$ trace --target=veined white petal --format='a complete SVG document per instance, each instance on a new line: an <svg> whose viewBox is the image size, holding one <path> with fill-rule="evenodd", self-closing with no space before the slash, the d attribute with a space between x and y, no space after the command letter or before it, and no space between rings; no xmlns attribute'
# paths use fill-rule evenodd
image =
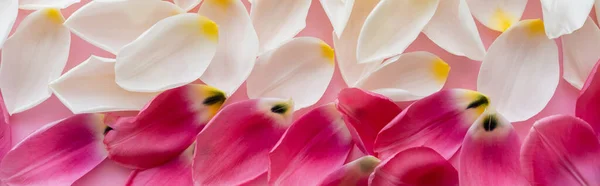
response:
<svg viewBox="0 0 600 186"><path fill-rule="evenodd" d="M251 9L251 18L259 39L260 47L259 54L278 47L291 39L306 27L306 19L310 5L312 0L260 0L253 2Z"/></svg>
<svg viewBox="0 0 600 186"><path fill-rule="evenodd" d="M2 54L0 66L0 87L7 109L10 114L18 113L38 105L51 96L51 91L48 87L48 83L59 77L65 66L69 55L70 41L71 39L69 30L63 26L64 19L59 9L49 8L36 11L25 18L12 36L6 42L2 50Z"/></svg>
<svg viewBox="0 0 600 186"><path fill-rule="evenodd" d="M202 0L174 0L174 4L182 8L183 10L188 11L194 8L202 2ZM224 1L230 1L228 0L221 0Z"/></svg>
<svg viewBox="0 0 600 186"><path fill-rule="evenodd" d="M184 12L184 11L169 2L157 0L121 0L119 1L92 1L82 7L69 17L65 24L71 31L90 43L111 53L116 54L126 45L134 40L156 23L164 18Z"/></svg>
<svg viewBox="0 0 600 186"><path fill-rule="evenodd" d="M268 97L285 98L283 99L291 98L294 102L296 110L309 106L317 102L325 92L333 75L334 69L334 51L329 46L319 39L307 37L298 37L284 44L278 48L261 55L257 60L256 66L247 80L247 93L250 98Z"/></svg>
<svg viewBox="0 0 600 186"><path fill-rule="evenodd" d="M552 39L557 38L565 34L569 34L583 26L594 4L594 0L575 0L577 1L569 0L541 0L542 9L546 35Z"/></svg>
<svg viewBox="0 0 600 186"><path fill-rule="evenodd" d="M582 88L588 76L596 63L600 58L600 29L596 25L592 19L588 17L583 27L571 34L563 35L562 38L563 60L563 76L565 80L578 89Z"/></svg>
<svg viewBox="0 0 600 186"><path fill-rule="evenodd" d="M46 8L54 8L63 9L68 7L73 4L78 3L81 1L79 0L18 0L19 2L19 9L34 10Z"/></svg>
<svg viewBox="0 0 600 186"><path fill-rule="evenodd" d="M478 21L490 29L502 32L506 30L512 25L516 23L520 20L523 13L527 4L527 0L466 0L473 15Z"/></svg>
<svg viewBox="0 0 600 186"><path fill-rule="evenodd" d="M406 48L414 41L425 26L432 18L438 6L439 0L382 0L368 16L363 26L358 40L357 51L357 58L359 63L366 63L381 60L403 53Z"/></svg>
<svg viewBox="0 0 600 186"><path fill-rule="evenodd" d="M119 111L139 110L159 93L140 93L127 91L118 86L115 81L114 65L115 59L111 59L92 56L88 59L72 69L50 84L56 96L75 114L84 113Z"/></svg>
<svg viewBox="0 0 600 186"><path fill-rule="evenodd" d="M18 4L17 0L5 0L0 2L0 49L1 49L12 28L15 21L17 17L18 11Z"/></svg>
<svg viewBox="0 0 600 186"><path fill-rule="evenodd" d="M257 56L259 44L258 39L250 18L242 2L238 0L233 1L229 0L205 0L200 8L199 13L216 22L219 27L219 42L217 52L208 68L200 79L204 82L221 90L230 95L237 90L240 85L244 82L251 72Z"/></svg>
<svg viewBox="0 0 600 186"><path fill-rule="evenodd" d="M134 41L124 47L117 56L115 68L117 84L127 90L139 92L154 92L161 91L180 86L190 83L199 78L207 68L215 54L218 42L218 27L215 22L205 17L191 13L186 13L166 18L158 22Z"/></svg>
<svg viewBox="0 0 600 186"><path fill-rule="evenodd" d="M444 86L450 70L450 66L437 56L428 52L421 51L403 54L398 57L391 58L387 60L379 67L364 79L359 82L357 87L372 91L386 96L395 101L409 101L419 99L427 96L438 91Z"/></svg>
<svg viewBox="0 0 600 186"><path fill-rule="evenodd" d="M439 46L454 55L465 56L471 59L479 61L483 60L485 54L485 50L478 31L467 4L466 4L465 0L441 0L439 4L436 12L429 23L425 27L423 31L427 36L429 38Z"/></svg>
<svg viewBox="0 0 600 186"><path fill-rule="evenodd" d="M556 43L545 35L544 24L540 19L535 20L525 20L516 24L499 36L489 48L481 66L477 83L478 90L490 97L492 106L496 107L497 111L503 115L512 122L527 120L541 111L547 104L554 94L559 81L559 68L558 51Z"/></svg>
<svg viewBox="0 0 600 186"><path fill-rule="evenodd" d="M344 30L351 15L354 6L355 0L319 0L322 6L332 25L337 36L341 36Z"/></svg>

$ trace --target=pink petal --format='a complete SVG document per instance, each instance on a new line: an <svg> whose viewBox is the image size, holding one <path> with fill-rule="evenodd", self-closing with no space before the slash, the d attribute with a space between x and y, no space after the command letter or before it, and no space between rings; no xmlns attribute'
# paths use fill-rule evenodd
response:
<svg viewBox="0 0 600 186"><path fill-rule="evenodd" d="M29 136L8 152L3 160L0 164L0 180L10 185L70 185L103 161L106 157L107 153L101 142L105 127L100 116L95 114L81 114L53 123L46 125Z"/></svg>
<svg viewBox="0 0 600 186"><path fill-rule="evenodd" d="M235 103L227 106L220 112L215 117L197 137L193 167L193 176L195 185L236 185L243 184L256 179L266 173L269 165L268 152L277 142L289 125L293 109L293 105L288 101L276 99L255 99Z"/></svg>
<svg viewBox="0 0 600 186"><path fill-rule="evenodd" d="M364 152L372 155L376 155L373 151L373 145L376 137L380 130L402 111L395 103L388 98L381 95L356 88L346 88L338 94L337 108L343 115L344 121L347 123L353 137L354 137L358 147Z"/></svg>
<svg viewBox="0 0 600 186"><path fill-rule="evenodd" d="M4 107L4 102L2 97L0 95L0 161L2 160L4 156L11 148L11 131L9 123L9 116L5 106Z"/></svg>
<svg viewBox="0 0 600 186"><path fill-rule="evenodd" d="M521 166L527 179L534 185L554 185L558 186L577 185L600 185L600 144L592 128L584 121L578 118L572 116L562 115L554 115L539 120L534 124L524 142L521 151Z"/></svg>
<svg viewBox="0 0 600 186"><path fill-rule="evenodd" d="M334 104L328 104L312 110L293 123L282 138L269 154L270 161L269 174L269 184L291 186L298 185L302 186L309 185L315 185L319 183L330 173L341 167L344 163L349 153L353 146L352 138L348 130L343 121L341 114L336 109Z"/></svg>
<svg viewBox="0 0 600 186"><path fill-rule="evenodd" d="M131 117L119 118L116 123L111 125L115 129L108 132L104 140L104 142L109 152L109 158L127 167L138 169L145 169L155 167L165 163L175 158L188 147L192 144L196 136L206 124L216 113L226 99L224 93L216 89L209 86L192 84L166 91L162 93L154 99L141 111L137 117Z"/></svg>
<svg viewBox="0 0 600 186"><path fill-rule="evenodd" d="M450 90L443 90L432 95L424 98L414 103L406 109L390 122L379 134L375 142L374 151L379 154L378 158L386 159L396 153L412 147L424 146L429 147L436 151L448 160L458 150L468 129L481 113L485 110L489 103L488 98L480 93L473 91L461 89L452 89Z"/></svg>
<svg viewBox="0 0 600 186"><path fill-rule="evenodd" d="M458 174L455 168L443 157L435 151L426 147L414 147L396 154L389 159L382 162L375 170L369 179L370 185L379 186L393 186L397 185L404 186L451 186L458 185Z"/></svg>
<svg viewBox="0 0 600 186"><path fill-rule="evenodd" d="M339 169L332 173L328 175L320 185L325 186L348 186L352 185L357 186L367 186L369 177L374 170L377 165L379 165L380 160L373 156L365 156L356 160L345 165Z"/></svg>
<svg viewBox="0 0 600 186"><path fill-rule="evenodd" d="M191 150L187 150L178 157L163 165L153 168L145 170L134 170L131 174L126 186L160 186L164 185L189 186L193 186L192 175L192 169L191 171L192 163L192 148L189 149Z"/></svg>
<svg viewBox="0 0 600 186"><path fill-rule="evenodd" d="M600 65L600 60L595 66L589 75L587 80L576 103L576 116L584 120L590 124L595 130L596 134L600 134L600 113L600 95L600 72L598 69Z"/></svg>

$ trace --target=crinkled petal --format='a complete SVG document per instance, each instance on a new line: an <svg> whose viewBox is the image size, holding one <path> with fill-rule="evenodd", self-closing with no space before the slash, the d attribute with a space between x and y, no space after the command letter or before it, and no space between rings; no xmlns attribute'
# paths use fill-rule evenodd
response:
<svg viewBox="0 0 600 186"><path fill-rule="evenodd" d="M589 16L582 28L570 34L562 36L563 63L564 71L563 78L572 85L581 90L586 80L592 70L595 64L600 58L600 52L597 51L600 47L600 29L596 25Z"/></svg>
<svg viewBox="0 0 600 186"><path fill-rule="evenodd" d="M186 186L193 186L192 173L191 166L192 168L192 148L190 148L184 152L176 158L161 166L145 170L136 170L132 171L126 186L159 186L163 185Z"/></svg>
<svg viewBox="0 0 600 186"><path fill-rule="evenodd" d="M278 0L260 0L252 3L251 10L251 15L252 21L257 33L260 45L259 52L262 53L276 48L293 38L296 35L306 27L306 19L312 0L288 0L284 1Z"/></svg>
<svg viewBox="0 0 600 186"><path fill-rule="evenodd" d="M320 0L320 2L333 27L334 31L337 36L341 36L347 24L352 12L356 0Z"/></svg>
<svg viewBox="0 0 600 186"><path fill-rule="evenodd" d="M373 156L365 156L360 158L345 165L334 172L328 175L319 185L324 186L360 186L367 186L369 177L374 170L380 162L380 160Z"/></svg>
<svg viewBox="0 0 600 186"><path fill-rule="evenodd" d="M52 93L48 85L52 81L60 76L66 64L69 54L70 44L71 38L69 30L63 26L64 18L58 9L51 9L49 8L36 11L25 18L20 24L18 28L15 32L6 42L2 49L2 53L0 69L0 87L8 112L12 114L24 111L33 107L41 103L51 96Z"/></svg>
<svg viewBox="0 0 600 186"><path fill-rule="evenodd" d="M0 3L0 47L1 49L3 45L10 32L17 17L18 11L18 1L16 0L5 0L1 2Z"/></svg>
<svg viewBox="0 0 600 186"><path fill-rule="evenodd" d="M560 80L558 50L556 43L544 34L544 23L539 20L525 20L518 23L498 37L490 47L480 69L477 84L477 90L489 96L498 112L500 113L511 122L522 121L529 119L541 111L547 104L554 94Z"/></svg>
<svg viewBox="0 0 600 186"><path fill-rule="evenodd" d="M542 8L544 24L546 34L549 38L554 39L566 34L569 34L576 30L580 29L584 24L591 10L594 5L595 0L579 0L575 1L569 0L541 0L541 4Z"/></svg>
<svg viewBox="0 0 600 186"><path fill-rule="evenodd" d="M20 9L33 10L35 10L47 8L52 8L63 9L68 7L73 4L78 3L81 1L79 0L18 0Z"/></svg>
<svg viewBox="0 0 600 186"><path fill-rule="evenodd" d="M600 144L592 128L584 121L578 118L572 116L562 115L554 115L539 120L534 124L525 140L521 149L521 164L524 174L531 183L537 185L600 185Z"/></svg>
<svg viewBox="0 0 600 186"><path fill-rule="evenodd" d="M115 68L116 74L116 82L126 90L140 92L153 92L166 90L187 84L194 81L200 77L209 65L216 52L218 41L218 27L216 23L209 19L200 15L191 13L186 13L166 18L158 22L133 42L125 46L117 55Z"/></svg>
<svg viewBox="0 0 600 186"><path fill-rule="evenodd" d="M478 0L466 0L467 4L468 4L472 14L478 21L490 29L503 32L513 25L519 22L527 4L528 0L484 0L486 1Z"/></svg>
<svg viewBox="0 0 600 186"><path fill-rule="evenodd" d="M0 164L0 180L10 185L70 185L102 162L108 154L102 145L103 132L105 128L100 115L92 114L82 114L73 116L69 118L46 125L29 136L19 143L8 152Z"/></svg>
<svg viewBox="0 0 600 186"><path fill-rule="evenodd" d="M590 124L596 133L596 134L600 134L600 115L597 113L600 113L600 72L598 70L600 63L596 63L596 66L592 70L587 80L585 85L581 91L576 103L575 115L582 119Z"/></svg>
<svg viewBox="0 0 600 186"><path fill-rule="evenodd" d="M279 99L254 99L252 100L242 101L227 106L221 111L215 117L197 137L193 166L193 176L195 185L240 185L260 178L266 173L269 166L269 150L272 149L288 127L291 120L293 106L291 102Z"/></svg>
<svg viewBox="0 0 600 186"><path fill-rule="evenodd" d="M182 8L183 10L188 11L192 10L194 8L202 2L202 0L173 0L174 4ZM231 1L229 0L219 0L222 1Z"/></svg>
<svg viewBox="0 0 600 186"><path fill-rule="evenodd" d="M441 91L417 101L404 110L387 125L382 130L378 135L375 142L374 150L380 159L386 159L399 152L409 148L423 146L431 148L441 154L444 158L448 159L454 155L461 145L463 139L469 128L478 117L485 110L489 104L488 98L482 94L474 91L459 89L452 89Z"/></svg>
<svg viewBox="0 0 600 186"><path fill-rule="evenodd" d="M439 0L382 0L368 16L363 26L358 39L357 52L357 58L359 63L367 63L385 59L402 53L416 38L433 16L438 6Z"/></svg>
<svg viewBox="0 0 600 186"><path fill-rule="evenodd" d="M322 41L318 39L309 37L300 37L292 40L286 43L279 48L266 53L259 57L253 71L247 80L247 93L250 98L269 97L286 98L291 98L294 102L296 109L299 109L310 106L317 102L325 92L333 75L335 66L334 61L334 52L332 48Z"/></svg>

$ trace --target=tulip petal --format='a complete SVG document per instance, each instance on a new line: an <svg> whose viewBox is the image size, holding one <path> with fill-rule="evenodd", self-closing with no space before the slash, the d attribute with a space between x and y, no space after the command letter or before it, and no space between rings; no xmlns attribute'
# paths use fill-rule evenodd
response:
<svg viewBox="0 0 600 186"><path fill-rule="evenodd" d="M600 185L600 144L592 128L584 121L573 116L561 115L556 115L547 117L537 121L533 126L525 140L521 149L521 166L527 179L532 183L539 185Z"/></svg>
<svg viewBox="0 0 600 186"><path fill-rule="evenodd" d="M2 50L0 70L0 86L5 103L9 113L12 114L24 111L37 105L49 98L52 93L48 86L49 83L60 76L66 64L69 54L70 42L71 38L69 30L62 25L64 18L58 9L43 9L35 12L26 17L20 24L18 28L15 32L6 42Z"/></svg>
<svg viewBox="0 0 600 186"><path fill-rule="evenodd" d="M320 0L320 2L333 27L334 31L337 36L341 36L347 24L352 12L355 0Z"/></svg>
<svg viewBox="0 0 600 186"><path fill-rule="evenodd" d="M556 43L544 34L544 23L539 20L525 20L518 23L498 37L490 47L480 69L477 84L477 90L489 96L498 112L500 113L511 122L523 121L528 119L540 112L545 107L552 97L560 80L558 50Z"/></svg>
<svg viewBox="0 0 600 186"><path fill-rule="evenodd" d="M595 9L594 7L595 11L597 20L600 20L600 1L595 1L595 7L594 5Z"/></svg>
<svg viewBox="0 0 600 186"><path fill-rule="evenodd" d="M126 186L153 186L166 185L189 186L193 186L191 166L192 167L192 148L188 148L191 150L187 150L180 155L176 158L165 164L161 166L145 170L136 170L132 171Z"/></svg>
<svg viewBox="0 0 600 186"><path fill-rule="evenodd" d="M600 134L600 115L597 114L600 112L600 72L598 70L600 63L596 63L596 66L592 70L589 76L585 85L581 91L576 103L576 108L575 112L576 116L582 119L590 124L596 133L596 134Z"/></svg>
<svg viewBox="0 0 600 186"><path fill-rule="evenodd" d="M349 127L349 129L358 147L363 152L367 154L375 155L373 148L374 142L380 130L399 114L402 110L393 102L388 98L381 95L356 88L347 88L339 92L336 107L343 115L344 120Z"/></svg>
<svg viewBox="0 0 600 186"><path fill-rule="evenodd" d="M208 68L200 79L206 84L217 87L229 95L233 94L251 73L258 51L258 39L249 16L243 3L239 0L232 1L230 0L206 0L200 8L199 13L216 22L219 26L220 31L218 48L214 58Z"/></svg>
<svg viewBox="0 0 600 186"><path fill-rule="evenodd" d="M591 10L594 5L595 0L579 0L575 1L567 0L541 0L541 4L542 8L544 24L546 34L550 39L554 39L566 34L569 34L576 30L580 29L584 24Z"/></svg>
<svg viewBox="0 0 600 186"><path fill-rule="evenodd" d="M596 51L600 48L600 30L589 16L582 28L570 34L562 36L563 62L564 71L563 78L572 85L581 90L585 82L585 81L596 63L600 58L600 53Z"/></svg>
<svg viewBox="0 0 600 186"><path fill-rule="evenodd" d="M328 175L320 185L323 186L348 186L352 185L357 186L367 186L369 177L376 167L380 162L380 160L373 156L365 156L356 160L345 165L334 172Z"/></svg>
<svg viewBox="0 0 600 186"><path fill-rule="evenodd" d="M220 112L215 117L197 137L193 166L193 176L195 185L240 185L256 179L264 175L267 171L269 164L269 151L277 142L284 133L290 122L293 109L293 105L288 101L277 99L255 99L235 103L227 106Z"/></svg>
<svg viewBox="0 0 600 186"><path fill-rule="evenodd" d="M488 109L471 127L467 133L462 145L459 157L459 178L461 186L508 185L514 186L521 185L527 185L527 182L521 174L520 163L519 165L520 149L521 143L518 135L509 121L499 114Z"/></svg>
<svg viewBox="0 0 600 186"><path fill-rule="evenodd" d="M465 0L441 0L435 13L430 22L425 27L423 31L427 36L430 39L443 49L455 55L464 56L474 60L481 61L485 55L485 49L474 21L467 4Z"/></svg>
<svg viewBox="0 0 600 186"><path fill-rule="evenodd" d="M433 150L426 147L414 147L398 153L381 163L375 170L369 179L370 185L387 186L401 185L420 186L451 186L458 185L458 174L455 168L445 159Z"/></svg>
<svg viewBox="0 0 600 186"><path fill-rule="evenodd" d="M115 68L116 74L116 82L126 90L140 92L154 92L166 90L187 84L192 82L199 78L207 68L215 54L218 42L218 26L211 20L198 14L186 13L166 18L158 22L133 42L125 46L117 56Z"/></svg>
<svg viewBox="0 0 600 186"><path fill-rule="evenodd" d="M298 37L282 45L281 47L259 56L256 65L247 80L247 93L250 98L268 97L287 98L291 97L295 104L297 110L312 105L318 101L325 92L334 73L334 51L329 46L319 39L308 37Z"/></svg>
<svg viewBox="0 0 600 186"><path fill-rule="evenodd" d="M135 118L121 118L113 125L114 129L109 131L106 135L104 142L109 152L109 158L130 168L143 169L151 168L163 164L176 157L188 147L192 144L196 136L216 113L224 102L226 98L224 93L210 86L189 84L185 86L169 90L162 93L151 101Z"/></svg>
<svg viewBox="0 0 600 186"><path fill-rule="evenodd" d="M169 2L157 0L122 0L118 1L91 1L79 9L68 18L65 24L74 33L83 39L96 46L112 53L116 54L126 45L132 42L153 25L164 18L184 12L176 6Z"/></svg>
<svg viewBox="0 0 600 186"><path fill-rule="evenodd" d="M185 11L189 11L196 7L198 5L203 1L201 0L173 0L174 4L180 7Z"/></svg>
<svg viewBox="0 0 600 186"><path fill-rule="evenodd" d="M357 51L357 58L359 63L366 63L381 60L403 53L406 48L414 41L422 30L433 16L438 6L439 0L382 0L368 16L363 26L358 40Z"/></svg>
<svg viewBox="0 0 600 186"><path fill-rule="evenodd" d="M7 153L0 165L0 180L9 185L70 185L103 161L106 157L107 153L103 147L101 141L103 137L103 132L105 128L100 115L90 114L74 115L69 118L46 125L29 136L14 147Z"/></svg>
<svg viewBox="0 0 600 186"><path fill-rule="evenodd" d="M52 8L63 9L68 7L73 4L78 3L81 1L79 0L19 0L19 8L22 9L31 10L35 10L47 8Z"/></svg>
<svg viewBox="0 0 600 186"><path fill-rule="evenodd" d="M484 1L480 0L466 0L469 7L473 16L481 23L490 29L502 32L506 30L514 24L516 24L520 20L528 1L526 0L488 0Z"/></svg>
<svg viewBox="0 0 600 186"><path fill-rule="evenodd" d="M1 49L3 45L10 32L17 17L18 11L18 1L16 0L5 0L1 2L0 3L0 47Z"/></svg>
<svg viewBox="0 0 600 186"><path fill-rule="evenodd" d="M259 52L262 53L276 48L293 38L296 35L306 27L306 19L312 0L288 0L284 1L278 0L258 0L260 1L253 2L251 8L251 15L252 21L257 33L260 45Z"/></svg>
<svg viewBox="0 0 600 186"><path fill-rule="evenodd" d="M380 66L363 79L357 83L357 87L378 93L388 97L395 101L410 101L419 99L432 94L438 91L444 86L450 70L450 66L437 56L428 52L421 51L419 52L405 53L396 58L391 58L387 60Z"/></svg>
<svg viewBox="0 0 600 186"><path fill-rule="evenodd" d="M314 109L301 117L292 124L281 139L269 154L270 163L269 172L269 185L284 185L288 186L301 185L316 185L325 179L328 174L332 173L343 165L353 147L352 137L345 124L340 113L336 109L335 105L332 103Z"/></svg>
<svg viewBox="0 0 600 186"><path fill-rule="evenodd" d="M4 101L0 95L0 161L2 160L4 156L11 148L12 143L11 134L11 130L9 122L9 116L4 105ZM2 182L0 179L0 183Z"/></svg>
<svg viewBox="0 0 600 186"><path fill-rule="evenodd" d="M471 125L486 108L489 103L488 98L478 92L461 89L452 89L448 90L443 90L439 92L415 102L397 116L379 133L375 142L374 150L380 159L385 159L399 152L409 148L423 146L431 148L447 159L453 156L460 146L466 133Z"/></svg>

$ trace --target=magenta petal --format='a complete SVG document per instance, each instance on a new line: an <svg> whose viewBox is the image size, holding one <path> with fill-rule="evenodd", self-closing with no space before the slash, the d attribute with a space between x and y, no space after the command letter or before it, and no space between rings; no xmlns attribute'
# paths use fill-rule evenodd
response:
<svg viewBox="0 0 600 186"><path fill-rule="evenodd" d="M118 119L115 123L110 126L115 128L109 131L105 137L104 142L109 152L109 158L127 167L138 169L146 169L158 166L167 162L175 158L188 147L192 144L196 136L206 124L216 113L226 99L224 93L216 89L209 86L192 84L166 91L162 93L155 98L135 117L123 117Z"/></svg>
<svg viewBox="0 0 600 186"><path fill-rule="evenodd" d="M523 144L521 151L521 166L527 179L534 185L554 185L558 186L583 185L600 185L600 144L592 128L584 121L578 118L572 116L562 115L554 115L538 120L531 129Z"/></svg>
<svg viewBox="0 0 600 186"><path fill-rule="evenodd" d="M343 115L345 123L346 122L357 145L363 152L374 155L373 145L378 133L385 126L402 111L393 101L388 98L381 95L356 88L346 88L338 94L337 108Z"/></svg>
<svg viewBox="0 0 600 186"><path fill-rule="evenodd" d="M8 152L3 160L0 164L0 180L10 185L70 185L103 161L106 157L107 153L102 144L103 131L105 127L100 116L95 114L80 114L57 122L46 125L29 136Z"/></svg>
<svg viewBox="0 0 600 186"><path fill-rule="evenodd" d="M453 186L458 185L458 174L455 168L445 159L435 151L426 147L414 147L393 155L391 158L384 161L377 167L369 179L370 185L377 186Z"/></svg>
<svg viewBox="0 0 600 186"><path fill-rule="evenodd" d="M197 137L193 166L193 176L195 185L238 185L246 183L259 178L266 173L269 165L268 152L277 142L284 133L289 125L293 108L292 104L288 101L276 99L256 99L235 103L227 106L220 112L214 118Z"/></svg>
<svg viewBox="0 0 600 186"><path fill-rule="evenodd" d="M356 160L345 165L339 169L328 175L320 185L325 186L367 186L369 177L374 170L380 162L380 160L373 156L365 156Z"/></svg>
<svg viewBox="0 0 600 186"><path fill-rule="evenodd" d="M128 181L127 186L165 186L169 185L178 186L193 186L192 175L192 158L191 147L190 150L187 150L178 157L163 165L153 168L145 170L134 170L131 175Z"/></svg>
<svg viewBox="0 0 600 186"><path fill-rule="evenodd" d="M11 148L12 139L11 138L11 131L9 123L9 116L4 104L3 98L0 95L0 161L2 160L4 156Z"/></svg>
<svg viewBox="0 0 600 186"><path fill-rule="evenodd" d="M598 69L600 65L600 60L590 73L586 82L577 100L576 105L576 116L584 120L593 127L597 135L600 136L600 76L600 72Z"/></svg>
<svg viewBox="0 0 600 186"><path fill-rule="evenodd" d="M467 131L471 125L486 108L489 103L488 98L482 94L474 91L459 89L452 89L450 90L443 90L422 99L414 103L403 111L387 125L382 130L378 135L376 140L374 149L380 159L386 159L392 155L399 152L412 147L424 146L429 147L436 151L448 160L459 148Z"/></svg>
<svg viewBox="0 0 600 186"><path fill-rule="evenodd" d="M334 104L327 104L316 108L305 114L292 124L278 143L269 154L270 161L269 174L269 185L275 185L296 186L315 185L319 183L330 173L336 170L342 166L347 158L350 151L353 147L352 138L342 118L341 114L336 109Z"/></svg>

